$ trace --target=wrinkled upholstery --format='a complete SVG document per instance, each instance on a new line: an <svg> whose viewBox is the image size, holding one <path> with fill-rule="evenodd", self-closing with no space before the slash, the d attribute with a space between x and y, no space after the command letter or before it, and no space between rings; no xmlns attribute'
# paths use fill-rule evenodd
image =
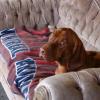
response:
<svg viewBox="0 0 100 100"><path fill-rule="evenodd" d="M61 25L61 27L63 26L70 27L75 30L78 35L91 44L100 50L100 0L61 0L59 11L60 19L59 24L59 28Z"/></svg>
<svg viewBox="0 0 100 100"><path fill-rule="evenodd" d="M6 27L21 27L32 28L36 27L39 29L49 24L52 25L57 25L57 27L71 27L80 37L83 42L85 47L89 50L95 50L100 51L100 32L99 34L100 28L100 0L0 0L0 29L2 29ZM95 69L90 69L84 70L80 72L73 72L55 76L51 77L48 78L40 82L40 83L35 90L34 100L99 100L100 98L100 87L99 85L100 81L99 72L100 74L100 69L98 68L99 69L93 68Z"/></svg>
<svg viewBox="0 0 100 100"><path fill-rule="evenodd" d="M21 27L32 28L36 27L39 29L49 24L52 25L56 25L59 27L70 27L75 30L82 39L84 41L86 49L99 51L100 49L100 45L99 47L100 41L99 28L100 24L99 26L100 20L99 21L100 15L100 13L99 8L100 4L99 0L97 3L93 2L98 0L0 0L0 29L2 29L6 27Z"/></svg>
<svg viewBox="0 0 100 100"><path fill-rule="evenodd" d="M55 24L53 25L57 24L59 18L58 13L59 1L61 0L0 0L0 29L7 27L14 27L12 26L18 27L22 27L24 26L28 28L33 28L37 26L39 28L43 27L48 24Z"/></svg>
<svg viewBox="0 0 100 100"><path fill-rule="evenodd" d="M78 72L72 72L59 75L58 75L45 79L42 81L40 83L35 90L36 92L34 100L100 100L100 77L98 76L100 76L99 72L100 74L100 69L87 69L89 70L85 70Z"/></svg>

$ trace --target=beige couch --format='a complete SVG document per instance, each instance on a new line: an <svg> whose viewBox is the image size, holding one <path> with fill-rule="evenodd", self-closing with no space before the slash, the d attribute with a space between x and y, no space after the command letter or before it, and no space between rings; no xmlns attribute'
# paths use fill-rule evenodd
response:
<svg viewBox="0 0 100 100"><path fill-rule="evenodd" d="M78 35L81 39L83 41L84 45L87 50L93 50L100 51L100 0L0 0L0 29L2 29L6 27L13 27L22 28L20 27L32 28L36 27L39 29L47 25L54 25L58 27L70 27L75 31L76 31ZM56 75L52 77L47 78L40 82L40 83L35 90L35 95L33 99L36 100L100 100L100 85L99 87L100 79L100 69L98 68L92 68L94 69L89 69L83 70L79 72L73 72L67 73L60 75ZM16 96L12 99L10 95L12 94L8 91L10 91L8 88L7 93L9 97L9 100L15 100L13 99L20 100L22 99ZM7 72L5 75L5 72L6 67L3 68L4 64L2 64L1 65L1 70L3 73L3 78L5 78L7 74ZM2 80L3 85L4 85L6 81L5 82ZM1 62L2 63L2 59Z"/></svg>

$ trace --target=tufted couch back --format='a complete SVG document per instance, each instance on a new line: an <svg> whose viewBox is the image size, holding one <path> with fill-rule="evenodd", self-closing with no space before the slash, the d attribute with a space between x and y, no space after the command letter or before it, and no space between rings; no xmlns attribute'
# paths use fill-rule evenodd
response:
<svg viewBox="0 0 100 100"><path fill-rule="evenodd" d="M36 27L39 29L49 24L51 25L55 25L58 27L69 27L73 29L80 37L83 41L84 45L85 45L86 49L91 50L95 50L100 51L100 27L100 1L98 0L0 0L0 29L2 29L6 27L17 27L22 28L20 27L32 28Z"/></svg>
<svg viewBox="0 0 100 100"><path fill-rule="evenodd" d="M59 10L60 19L58 25L59 23L59 27L60 27L64 26L69 27L76 31L76 32L78 35L89 43L93 45L94 47L98 48L98 51L100 51L100 0L61 0Z"/></svg>
<svg viewBox="0 0 100 100"><path fill-rule="evenodd" d="M59 7L59 1L61 0L0 0L0 29L7 27L23 27L23 26L27 28L35 28L33 27L41 28L48 24L51 24L56 25L59 19L58 9Z"/></svg>

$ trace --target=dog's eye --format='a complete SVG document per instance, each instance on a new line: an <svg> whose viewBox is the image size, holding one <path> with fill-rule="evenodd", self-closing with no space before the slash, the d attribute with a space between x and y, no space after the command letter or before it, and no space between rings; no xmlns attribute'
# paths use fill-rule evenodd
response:
<svg viewBox="0 0 100 100"><path fill-rule="evenodd" d="M65 41L61 41L59 44L59 47L62 48L63 48L65 43L63 42Z"/></svg>
<svg viewBox="0 0 100 100"><path fill-rule="evenodd" d="M59 47L62 48L66 45L66 40L61 41L59 43Z"/></svg>

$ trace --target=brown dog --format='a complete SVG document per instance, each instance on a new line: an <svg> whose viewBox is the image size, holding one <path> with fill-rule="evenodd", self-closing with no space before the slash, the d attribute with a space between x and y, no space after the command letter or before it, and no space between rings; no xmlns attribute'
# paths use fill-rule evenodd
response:
<svg viewBox="0 0 100 100"><path fill-rule="evenodd" d="M80 70L86 68L96 67L100 67L100 52L98 55L99 57L97 57L97 54L96 52L87 52L84 47L83 44L79 38L74 31L69 28L61 28L59 29L55 29L53 33L50 36L48 42L44 45L43 46L40 50L40 56L41 56L45 59L49 61L56 61L57 65L58 63L58 68L55 73L58 74L58 73L62 73L71 71L75 71Z"/></svg>

